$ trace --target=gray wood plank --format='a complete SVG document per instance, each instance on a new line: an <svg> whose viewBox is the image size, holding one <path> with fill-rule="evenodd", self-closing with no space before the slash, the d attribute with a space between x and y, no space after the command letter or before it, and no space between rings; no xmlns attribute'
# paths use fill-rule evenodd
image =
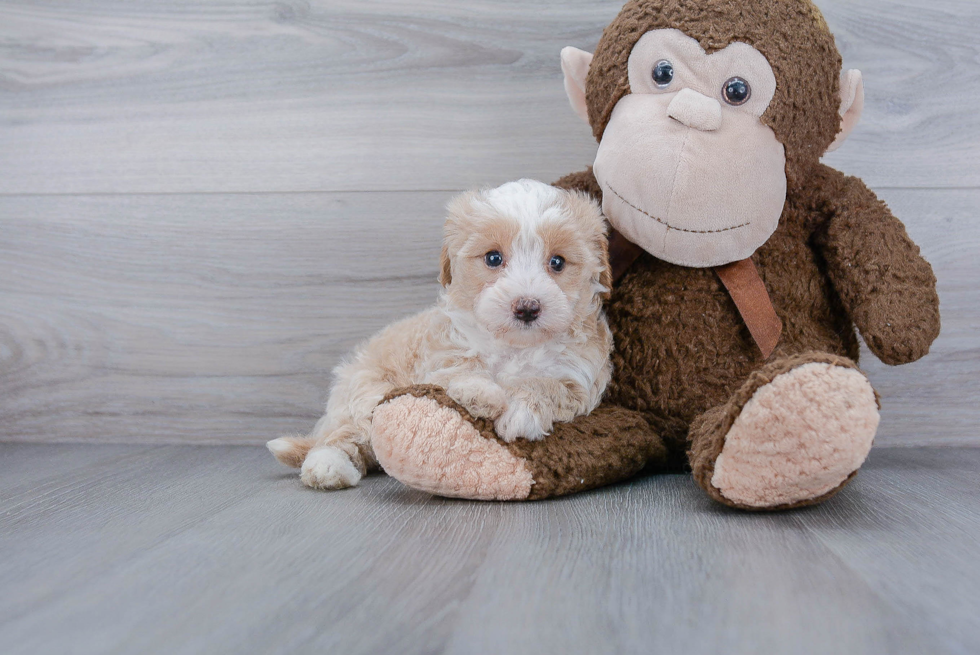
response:
<svg viewBox="0 0 980 655"><path fill-rule="evenodd" d="M88 444L64 445L46 452L46 457L38 457L31 455L37 452L34 444L26 443L6 442L0 449L0 503L6 503L12 496L27 490L35 489L39 481L63 478L65 470L85 470L91 466L115 462L130 455L135 448L131 445L106 445L94 449ZM31 462L30 468L22 465L26 458L30 458ZM146 447L137 447L144 451Z"/></svg>
<svg viewBox="0 0 980 655"><path fill-rule="evenodd" d="M826 157L826 162L877 187L980 187L980 115L971 108L980 89L980 4L969 0L924 3L913 0L814 0L823 11L835 35L846 68L857 68L863 72L867 96L864 117L844 147ZM960 171L952 174L950 163L959 161Z"/></svg>
<svg viewBox="0 0 980 655"><path fill-rule="evenodd" d="M444 203L450 192L373 194L197 195L41 197L0 197L0 440L142 442L259 443L278 433L309 430L325 401L330 369L360 340L391 321L431 304L437 295L436 273ZM884 416L879 438L880 444L977 443L980 420L972 386L980 374L980 263L974 253L979 234L980 191L887 191L882 192L936 267L942 300L944 331L929 357L908 367L888 368L867 354L863 362L884 397Z"/></svg>
<svg viewBox="0 0 980 655"><path fill-rule="evenodd" d="M946 451L937 449L877 449L872 452L867 470L860 475L856 484L823 511L800 514L802 524L815 533L821 542L854 571L877 595L887 598L900 611L902 623L916 622L922 617L929 617L934 645L923 652L931 652L942 646L959 653L975 652L980 640L980 569L977 565L977 545L980 541L980 490L976 484L980 474L980 449Z"/></svg>
<svg viewBox="0 0 980 655"><path fill-rule="evenodd" d="M550 179L590 164L595 147L589 131L570 111L562 89L558 53L565 44L592 49L622 0L427 2L336 0L305 3L273 3L233 0L202 3L6 1L0 7L0 193L220 192L455 189L527 176ZM865 71L868 97L865 119L848 144L828 161L876 186L977 187L980 181L980 70L976 34L980 32L980 5L970 0L935 0L927 5L913 0L822 0L820 4L837 36L847 65Z"/></svg>
<svg viewBox="0 0 980 655"><path fill-rule="evenodd" d="M398 193L272 196L181 196L9 198L0 199L0 386L0 434L7 439L92 439L112 441L170 441L182 434L203 442L257 442L273 434L308 429L325 401L330 370L354 344L393 320L434 302L444 203L449 193Z"/></svg>
<svg viewBox="0 0 980 655"><path fill-rule="evenodd" d="M87 475L78 507L35 508L17 523L0 516L0 547L11 555L1 565L5 604L0 605L0 638L18 652L43 652L68 635L79 652L207 652L295 652L292 645L319 634L349 639L357 634L323 627L360 624L365 638L371 639L370 615L399 602L416 608L384 631L388 641L406 640L414 649L444 638L448 627L438 630L458 597L463 595L487 545L478 533L466 531L466 540L447 533L438 514L419 522L419 508L432 500L420 493L392 500L386 496L401 491L392 480L379 476L360 489L328 497L304 492L294 475L287 476L263 449L183 448L93 487ZM453 511L452 524L483 527L491 534L496 506L476 503ZM63 628L58 639L39 627L56 614ZM163 488L153 493L133 493L142 484ZM177 641L170 618L182 615ZM422 616L430 603L441 608L431 616ZM182 471L193 457L193 473ZM269 629L275 624L289 624L286 630ZM260 548L271 537L273 548ZM59 553L79 551L59 559ZM44 562L57 562L49 571Z"/></svg>
<svg viewBox="0 0 980 655"><path fill-rule="evenodd" d="M537 507L530 506L510 531L498 534L446 652L451 654L563 652L678 652L708 655L718 653L917 653L928 649L922 626L899 623L896 611L799 524L793 514L747 517L713 506L687 476L665 476L555 504L556 519L544 522Z"/></svg>
<svg viewBox="0 0 980 655"><path fill-rule="evenodd" d="M89 450L101 451L98 461L68 461L62 456L66 451L77 455L78 446L70 445L26 455L21 444L3 444L0 448L5 457L41 470L53 468L48 458L61 463L60 475L38 474L33 482L0 494L0 552L4 553L4 565L0 566L0 586L6 590L0 598L0 615L3 621L15 621L60 596L116 570L119 560L154 547L159 543L254 493L257 482L249 472L262 459L259 450L240 451L230 448L107 446ZM65 542L71 543L71 552L66 551Z"/></svg>
<svg viewBox="0 0 980 655"><path fill-rule="evenodd" d="M700 653L959 653L979 640L980 572L973 555L980 530L976 485L980 449L877 449L857 481L834 500L817 508L771 516L728 511L707 499L686 476L659 476L555 501L520 504L473 503L438 499L406 489L385 476L369 476L359 488L331 494L306 490L259 448L133 448L130 460L110 471L97 465L82 471L65 469L66 486L50 494L51 481L39 475L29 511L0 511L0 638L6 652L193 653L297 652L398 653L671 652ZM39 459L52 459L64 445L0 445L0 453L28 469Z"/></svg>

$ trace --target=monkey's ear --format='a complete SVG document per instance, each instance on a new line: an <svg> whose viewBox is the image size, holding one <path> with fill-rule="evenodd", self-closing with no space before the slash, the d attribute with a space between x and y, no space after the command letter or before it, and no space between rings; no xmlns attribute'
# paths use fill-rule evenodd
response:
<svg viewBox="0 0 980 655"><path fill-rule="evenodd" d="M841 116L841 131L826 152L832 152L840 147L848 137L858 123L863 111L865 98L862 74L859 70L851 69L842 74L841 83L841 106L839 112Z"/></svg>
<svg viewBox="0 0 980 655"><path fill-rule="evenodd" d="M593 56L592 54L573 47L564 47L561 52L561 65L564 76L564 86L571 105L576 114L588 124L589 122L586 100L586 79Z"/></svg>
<svg viewBox="0 0 980 655"><path fill-rule="evenodd" d="M441 252L441 263L440 272L438 280L440 284L444 287L448 286L451 282L451 260L448 251L448 245L444 243Z"/></svg>

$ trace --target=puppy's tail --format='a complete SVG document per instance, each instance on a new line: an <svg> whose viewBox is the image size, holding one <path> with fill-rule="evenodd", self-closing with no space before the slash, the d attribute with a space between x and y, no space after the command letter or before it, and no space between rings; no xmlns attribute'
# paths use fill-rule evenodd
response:
<svg viewBox="0 0 980 655"><path fill-rule="evenodd" d="M294 468L300 468L309 452L315 443L313 439L308 437L290 436L285 436L267 442L266 445L269 450L275 457L281 463Z"/></svg>

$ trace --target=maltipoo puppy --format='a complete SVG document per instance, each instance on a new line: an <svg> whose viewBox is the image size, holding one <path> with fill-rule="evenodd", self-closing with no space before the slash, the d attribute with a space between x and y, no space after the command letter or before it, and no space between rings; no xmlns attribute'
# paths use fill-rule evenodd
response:
<svg viewBox="0 0 980 655"><path fill-rule="evenodd" d="M554 424L591 412L598 404L611 375L612 338L601 305L611 284L605 224L598 205L582 193L567 192L533 180L521 180L490 190L466 193L450 202L444 232L440 280L443 286L436 307L391 325L357 349L349 359L337 367L325 414L308 437L283 437L267 443L277 460L300 469L303 483L313 488L338 489L355 485L369 471L378 467L371 443L372 413L388 392L416 384L437 384L474 416L493 420L499 438L539 440L551 431Z"/></svg>

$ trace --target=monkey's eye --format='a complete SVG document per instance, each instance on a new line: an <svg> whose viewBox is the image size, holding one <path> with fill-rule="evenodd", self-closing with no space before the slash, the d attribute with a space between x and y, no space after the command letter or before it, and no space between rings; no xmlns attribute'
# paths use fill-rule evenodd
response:
<svg viewBox="0 0 980 655"><path fill-rule="evenodd" d="M747 81L739 77L734 77L725 82L722 93L725 100L729 105L737 106L745 104L751 98L751 87Z"/></svg>
<svg viewBox="0 0 980 655"><path fill-rule="evenodd" d="M501 266L504 260L502 254L498 251L494 250L487 253L484 258L486 265L491 268L496 268Z"/></svg>
<svg viewBox="0 0 980 655"><path fill-rule="evenodd" d="M662 60L656 63L652 71L652 77L656 85L660 88L665 88L671 84L674 76L674 69L671 62L667 60Z"/></svg>
<svg viewBox="0 0 980 655"><path fill-rule="evenodd" d="M550 260L549 265L550 269L555 272L558 273L564 269L566 261L562 256L558 255L554 255Z"/></svg>

